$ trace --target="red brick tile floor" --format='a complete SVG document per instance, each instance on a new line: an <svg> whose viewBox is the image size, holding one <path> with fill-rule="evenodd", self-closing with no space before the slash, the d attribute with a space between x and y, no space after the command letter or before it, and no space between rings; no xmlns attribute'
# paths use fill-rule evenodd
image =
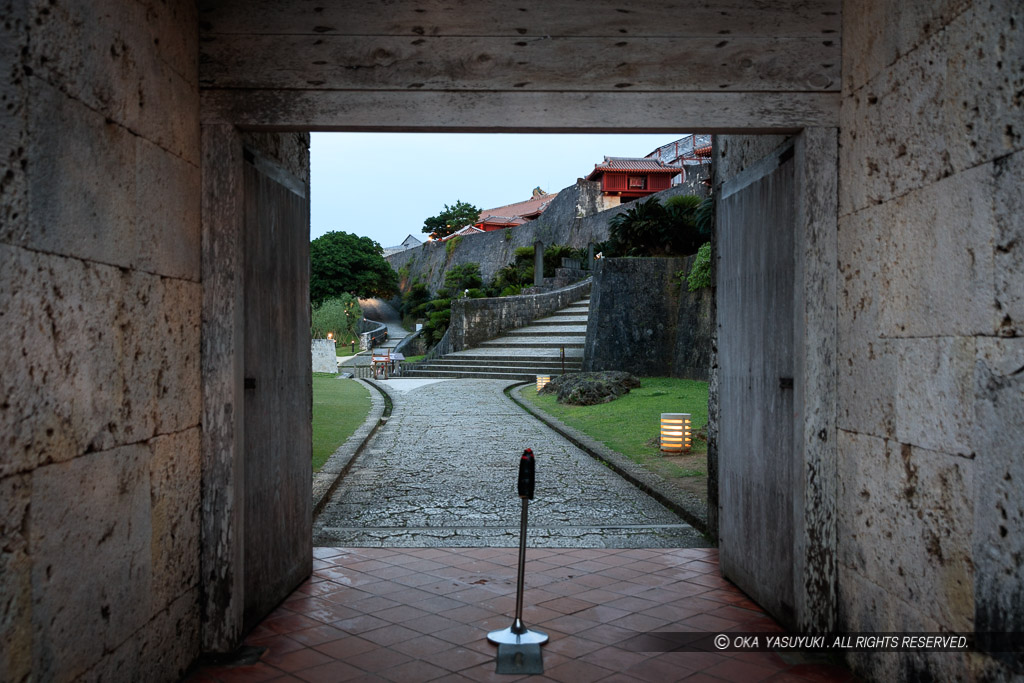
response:
<svg viewBox="0 0 1024 683"><path fill-rule="evenodd" d="M315 548L313 575L247 636L246 645L266 648L255 665L207 666L193 670L185 680L194 683L216 681L396 682L457 681L557 681L562 683L666 681L855 681L849 670L822 660L765 652L634 652L624 645L629 638L653 631L737 631L782 632L781 628L737 588L719 576L717 549L529 549L527 556L523 622L551 636L543 651L544 675L526 676L495 674L497 648L486 641L486 632L510 626L514 612L517 548L433 549L381 549Z"/></svg>

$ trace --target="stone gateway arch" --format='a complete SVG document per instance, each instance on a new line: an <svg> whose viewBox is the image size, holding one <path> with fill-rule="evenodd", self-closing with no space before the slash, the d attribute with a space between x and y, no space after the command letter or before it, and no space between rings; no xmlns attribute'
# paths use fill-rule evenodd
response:
<svg viewBox="0 0 1024 683"><path fill-rule="evenodd" d="M728 0L643 7L606 0L529 2L401 0L386 5L286 0L31 2L0 1L0 62L5 70L0 125L0 385L0 680L176 679L201 652L234 649L247 629L309 573L308 238L308 131L716 132L718 352L712 378L713 510L723 573L789 627L809 630L1022 632L1024 431L1024 224L1020 8L1012 1L952 3ZM1005 681L1022 672L1020 655L984 651L977 655L857 653L848 661L857 673L874 680L987 677Z"/></svg>

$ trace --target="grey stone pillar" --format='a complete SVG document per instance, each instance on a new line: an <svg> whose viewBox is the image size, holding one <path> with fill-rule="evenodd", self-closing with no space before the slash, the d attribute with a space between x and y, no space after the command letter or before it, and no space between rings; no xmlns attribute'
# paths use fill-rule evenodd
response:
<svg viewBox="0 0 1024 683"><path fill-rule="evenodd" d="M539 240L534 242L534 271L534 285L539 287L543 285L543 272L544 246L542 241Z"/></svg>
<svg viewBox="0 0 1024 683"><path fill-rule="evenodd" d="M588 270L593 270L594 266L595 254L595 246L593 242L588 243L587 256L587 261L584 267Z"/></svg>

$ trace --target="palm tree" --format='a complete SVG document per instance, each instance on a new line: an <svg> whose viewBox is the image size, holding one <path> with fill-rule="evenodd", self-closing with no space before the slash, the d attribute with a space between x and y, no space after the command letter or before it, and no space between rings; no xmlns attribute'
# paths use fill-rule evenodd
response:
<svg viewBox="0 0 1024 683"><path fill-rule="evenodd" d="M623 212L613 217L609 223L609 252L616 256L638 256L687 255L695 253L708 238L699 234L697 213L703 199L693 195L678 195L669 199L663 207L654 197L642 202L638 201Z"/></svg>

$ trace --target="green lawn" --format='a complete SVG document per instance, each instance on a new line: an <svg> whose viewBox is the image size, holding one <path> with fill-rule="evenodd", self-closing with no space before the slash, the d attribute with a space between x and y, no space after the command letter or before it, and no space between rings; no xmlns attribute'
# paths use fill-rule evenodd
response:
<svg viewBox="0 0 1024 683"><path fill-rule="evenodd" d="M330 456L364 421L369 412L371 404L368 389L357 381L350 379L337 379L333 373L313 373L313 409L312 422L313 444L313 470L318 471Z"/></svg>
<svg viewBox="0 0 1024 683"><path fill-rule="evenodd" d="M546 412L642 465L658 465L653 468L673 477L701 476L706 473L706 465L689 467L689 457L676 464L667 462L661 454L658 442L661 412L690 412L694 433L707 425L708 382L668 378L641 378L641 387L612 402L591 406L574 406L558 404L554 394L539 394L527 387L520 394ZM707 447L706 439L694 436L691 456L706 453Z"/></svg>

